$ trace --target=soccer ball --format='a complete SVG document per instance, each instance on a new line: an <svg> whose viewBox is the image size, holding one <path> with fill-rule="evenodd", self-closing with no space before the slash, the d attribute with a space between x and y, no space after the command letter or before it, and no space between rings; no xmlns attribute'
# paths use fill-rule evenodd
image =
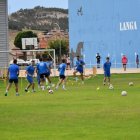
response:
<svg viewBox="0 0 140 140"><path fill-rule="evenodd" d="M121 94L123 96L127 96L127 92L126 91L122 91Z"/></svg>
<svg viewBox="0 0 140 140"><path fill-rule="evenodd" d="M112 89L114 88L112 84L110 84L109 89L113 90Z"/></svg>
<svg viewBox="0 0 140 140"><path fill-rule="evenodd" d="M129 82L129 86L133 86L133 82Z"/></svg>
<svg viewBox="0 0 140 140"><path fill-rule="evenodd" d="M53 90L50 89L48 92L51 94L53 94Z"/></svg>
<svg viewBox="0 0 140 140"><path fill-rule="evenodd" d="M100 90L100 87L97 87L96 90Z"/></svg>
<svg viewBox="0 0 140 140"><path fill-rule="evenodd" d="M51 87L49 86L47 86L47 88L49 91Z"/></svg>

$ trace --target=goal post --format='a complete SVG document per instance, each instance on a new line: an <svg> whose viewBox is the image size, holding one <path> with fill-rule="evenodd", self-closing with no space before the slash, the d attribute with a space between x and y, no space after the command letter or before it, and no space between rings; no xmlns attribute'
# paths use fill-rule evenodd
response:
<svg viewBox="0 0 140 140"><path fill-rule="evenodd" d="M55 53L55 49L40 49L38 50L19 50L22 52L34 52L32 53L37 52L48 52L48 54L51 58L53 61L53 65L54 69L53 67L54 71L54 76L56 76L56 60ZM53 55L50 53L51 51L53 54ZM33 54L33 56L34 56L34 55ZM33 57L32 58L33 60Z"/></svg>
<svg viewBox="0 0 140 140"><path fill-rule="evenodd" d="M13 62L13 59L19 59L17 60L22 61L27 60L25 56L26 55L28 56L29 55L28 59L34 59L38 58L36 56L38 52L42 58L43 51L44 53L46 52L49 58L50 57L52 59L53 63L53 69L52 67L53 71L52 76L56 76L56 60L55 53L55 49L38 49L36 50L14 50L0 51L0 55L3 55L1 54L6 53L9 58L8 61L9 59L8 65L6 64L5 63L3 69L6 69L7 68L9 64ZM21 66L21 70L25 69L25 68ZM3 62L2 58L0 61ZM26 66L27 62L26 64L23 66ZM19 55L22 54L22 56Z"/></svg>

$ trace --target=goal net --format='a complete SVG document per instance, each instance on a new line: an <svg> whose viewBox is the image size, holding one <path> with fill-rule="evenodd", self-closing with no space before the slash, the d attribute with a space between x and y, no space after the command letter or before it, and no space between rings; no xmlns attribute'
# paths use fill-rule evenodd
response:
<svg viewBox="0 0 140 140"><path fill-rule="evenodd" d="M39 59L42 58L43 58L48 61L50 61L52 70L52 72L51 76L56 76L56 62L55 53L55 49L48 49L32 50L22 50L18 49L16 50L4 51L0 51L0 55L4 54L2 53L7 53L8 58L9 56L8 62L4 62L3 65L4 66L0 68L0 76L2 77L7 71L8 66L13 63L13 60L16 59L17 59L17 63L20 67L20 72L19 77L25 77L25 70L28 65L30 65L32 60L36 61L35 62L35 64L39 63ZM3 62L2 58L0 61Z"/></svg>

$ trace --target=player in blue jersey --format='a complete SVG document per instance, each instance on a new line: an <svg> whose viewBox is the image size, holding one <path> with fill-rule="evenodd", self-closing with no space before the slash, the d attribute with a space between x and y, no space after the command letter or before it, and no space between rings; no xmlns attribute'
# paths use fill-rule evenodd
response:
<svg viewBox="0 0 140 140"><path fill-rule="evenodd" d="M66 82L65 71L67 66L65 60L66 59L62 59L62 63L59 65L58 69L59 73L59 77L60 79L58 83L57 84L56 88L57 90L59 86L63 83L63 88L62 86L63 90L66 90L65 86Z"/></svg>
<svg viewBox="0 0 140 140"><path fill-rule="evenodd" d="M40 88L40 77L39 72L36 68L37 78L38 88ZM39 64L38 62L37 66Z"/></svg>
<svg viewBox="0 0 140 140"><path fill-rule="evenodd" d="M76 73L79 72L80 73L81 81L82 79L82 84L84 84L84 80L83 71L83 67L85 64L85 63L82 59L81 60L79 56L77 56L76 67L75 72L74 70L73 74L76 79L77 82L77 80Z"/></svg>
<svg viewBox="0 0 140 140"><path fill-rule="evenodd" d="M108 77L108 83L110 86L110 79L111 73L110 75L111 62L109 60L109 56L108 58L107 56L106 61L103 66L104 72L104 78L103 83L105 86L106 80Z"/></svg>
<svg viewBox="0 0 140 140"><path fill-rule="evenodd" d="M36 79L37 77L38 88L40 88L40 77L39 70L37 70L37 66L39 65L40 61L40 59L38 64L37 62L36 69L37 76ZM42 61L42 58L41 59Z"/></svg>
<svg viewBox="0 0 140 140"><path fill-rule="evenodd" d="M50 75L51 73L52 64L49 58L47 58L45 62L47 66L48 70L48 78L46 78L46 85L48 85L48 81L51 85ZM49 82L48 80L49 77Z"/></svg>
<svg viewBox="0 0 140 140"><path fill-rule="evenodd" d="M16 96L19 96L18 89L18 80L19 70L19 66L17 65L17 61L15 58L13 61L13 64L10 65L8 69L7 76L8 80L9 78L9 83L6 89L5 96L9 95L8 94L8 92L10 88L11 87L13 82L14 82L15 86Z"/></svg>
<svg viewBox="0 0 140 140"><path fill-rule="evenodd" d="M35 66L34 68L35 64L35 61L33 60L32 59L31 64L30 66L27 66L26 70L27 78L26 76L28 83L29 81L29 83L25 89L25 92L28 92L28 90L32 85L32 92L35 92L34 87L35 84L34 83L33 77L35 70Z"/></svg>
<svg viewBox="0 0 140 140"><path fill-rule="evenodd" d="M45 88L45 82L46 80L45 79L47 78L50 84L51 82L51 81L49 77L49 68L48 68L46 63L42 61L44 60L41 58L40 59L40 63L38 63L37 68L37 72L40 76L40 85L43 91Z"/></svg>

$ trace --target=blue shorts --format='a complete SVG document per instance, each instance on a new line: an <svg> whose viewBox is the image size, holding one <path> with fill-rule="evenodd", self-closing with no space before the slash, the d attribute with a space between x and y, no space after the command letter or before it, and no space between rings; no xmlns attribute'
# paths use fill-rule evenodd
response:
<svg viewBox="0 0 140 140"><path fill-rule="evenodd" d="M65 75L60 75L60 77L59 75L60 79L65 79Z"/></svg>
<svg viewBox="0 0 140 140"><path fill-rule="evenodd" d="M28 76L27 75L27 79L29 83L34 83L33 78L34 77Z"/></svg>
<svg viewBox="0 0 140 140"><path fill-rule="evenodd" d="M13 81L16 85L18 83L18 79L9 79L9 83L13 83Z"/></svg>
<svg viewBox="0 0 140 140"><path fill-rule="evenodd" d="M83 73L83 69L77 69L75 70L79 72L79 73Z"/></svg>
<svg viewBox="0 0 140 140"><path fill-rule="evenodd" d="M110 72L104 72L104 76L106 77L110 77L111 76Z"/></svg>
<svg viewBox="0 0 140 140"><path fill-rule="evenodd" d="M45 73L48 75L46 76L50 76L50 72Z"/></svg>
<svg viewBox="0 0 140 140"><path fill-rule="evenodd" d="M42 79L49 76L51 74L48 72L46 73L44 73L40 74L40 78Z"/></svg>

